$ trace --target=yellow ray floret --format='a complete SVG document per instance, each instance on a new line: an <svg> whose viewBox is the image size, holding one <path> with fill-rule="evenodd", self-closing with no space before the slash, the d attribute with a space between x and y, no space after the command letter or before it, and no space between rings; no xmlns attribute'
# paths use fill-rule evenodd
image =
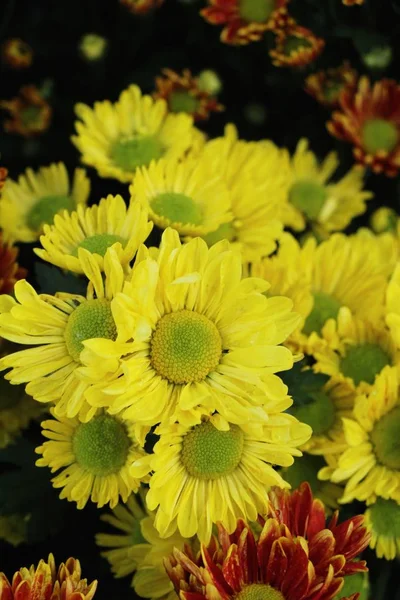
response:
<svg viewBox="0 0 400 600"><path fill-rule="evenodd" d="M42 232L44 224L52 224L55 215L64 209L75 210L78 206L86 204L90 190L90 182L83 169L76 169L73 180L71 185L65 165L61 163L54 163L47 167L41 167L37 173L29 169L15 181L8 179L4 188L0 203L0 226L3 230L3 236L8 240L26 242L33 242L37 240Z"/></svg>
<svg viewBox="0 0 400 600"><path fill-rule="evenodd" d="M95 205L88 208L80 206L73 212L65 212L55 217L53 225L44 225L44 234L39 238L44 249L34 249L35 253L44 260L63 268L78 273L83 273L82 265L78 257L78 248L84 248L91 253L101 269L104 270L104 256L108 248L113 246L117 256L122 266L126 267L133 258L140 244L145 241L152 229L153 225L148 219L147 209L137 202L131 201L127 208L121 195L114 196L110 195L100 201L99 205Z"/></svg>

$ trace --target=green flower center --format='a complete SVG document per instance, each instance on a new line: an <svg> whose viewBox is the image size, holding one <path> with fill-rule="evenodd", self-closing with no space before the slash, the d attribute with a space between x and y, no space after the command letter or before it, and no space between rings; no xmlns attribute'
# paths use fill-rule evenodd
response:
<svg viewBox="0 0 400 600"><path fill-rule="evenodd" d="M131 139L115 142L111 149L110 156L112 161L120 168L125 171L134 171L141 166L148 166L152 160L158 160L164 155L164 149L160 141L154 136L139 136Z"/></svg>
<svg viewBox="0 0 400 600"><path fill-rule="evenodd" d="M41 229L44 224L52 224L56 214L65 209L72 212L75 208L75 202L70 196L56 195L50 195L42 198L35 204L27 214L26 221L29 228L36 231Z"/></svg>
<svg viewBox="0 0 400 600"><path fill-rule="evenodd" d="M183 439L182 443L181 460L186 470L192 477L209 480L213 480L228 475L234 471L239 464L242 458L244 442L244 435L241 429L237 425L232 425L229 431L220 431L213 426L210 422L204 422L190 430Z"/></svg>
<svg viewBox="0 0 400 600"><path fill-rule="evenodd" d="M67 348L70 355L75 361L79 361L80 354L84 347L82 342L88 339L97 338L102 338L115 340L117 336L117 329L112 314L110 302L104 299L88 300L77 307L72 313L69 318L66 326L64 335Z"/></svg>
<svg viewBox="0 0 400 600"><path fill-rule="evenodd" d="M292 205L306 215L309 219L313 220L317 219L325 203L327 196L327 192L323 185L321 185L312 181L302 180L304 181L298 181L292 185L289 194L289 200Z"/></svg>
<svg viewBox="0 0 400 600"><path fill-rule="evenodd" d="M318 492L321 488L323 484L318 478L318 471L326 465L325 460L321 457L308 454L303 454L303 456L295 460L292 466L285 468L282 472L283 478L291 485L292 489L298 488L302 482L307 481L310 485L315 496L318 496Z"/></svg>
<svg viewBox="0 0 400 600"><path fill-rule="evenodd" d="M125 463L132 443L129 437L125 427L120 421L109 415L101 415L94 418L87 423L80 423L75 432L72 441L73 451L78 465L92 474L98 476L106 476L114 473L118 473Z"/></svg>
<svg viewBox="0 0 400 600"><path fill-rule="evenodd" d="M186 91L178 90L171 93L169 100L169 107L171 112L176 113L183 112L191 114L195 113L199 107L200 103L199 100Z"/></svg>
<svg viewBox="0 0 400 600"><path fill-rule="evenodd" d="M369 517L374 531L378 536L384 536L395 540L400 538L400 505L396 502L392 500L386 500L378 497L376 502L368 508Z"/></svg>
<svg viewBox="0 0 400 600"><path fill-rule="evenodd" d="M4 373L0 373L0 411L9 409L16 408L19 402L24 395L24 386L18 385L12 385L8 380L4 378Z"/></svg>
<svg viewBox="0 0 400 600"><path fill-rule="evenodd" d="M187 310L167 314L160 319L151 339L151 362L153 367L158 374L172 383L179 384L191 383L204 380L210 372L217 368L222 352L222 343L220 335L214 323L203 315Z"/></svg>
<svg viewBox="0 0 400 600"><path fill-rule="evenodd" d="M302 422L306 423L312 428L314 436L322 435L329 431L334 424L336 416L336 409L334 404L330 397L325 393L321 391L316 392L311 392L309 395L308 402L299 406L294 406L290 409L290 413Z"/></svg>
<svg viewBox="0 0 400 600"><path fill-rule="evenodd" d="M384 151L389 153L397 146L399 139L399 133L397 127L392 122L382 119L372 119L366 121L362 129L362 140L364 147L368 153L373 154L379 151Z"/></svg>
<svg viewBox="0 0 400 600"><path fill-rule="evenodd" d="M245 21L249 22L262 23L266 22L272 13L275 9L276 5L276 0L239 0L239 13L241 18Z"/></svg>
<svg viewBox="0 0 400 600"><path fill-rule="evenodd" d="M25 127L28 127L37 124L40 120L42 112L41 107L31 106L26 108L21 111L20 116L22 123Z"/></svg>
<svg viewBox="0 0 400 600"><path fill-rule="evenodd" d="M305 38L299 37L293 35L289 35L286 39L284 43L284 47L283 52L285 56L290 56L300 50L311 48L312 46L311 42Z"/></svg>
<svg viewBox="0 0 400 600"><path fill-rule="evenodd" d="M342 81L336 81L332 80L326 82L323 88L324 95L326 99L330 102L335 102L338 97L344 85Z"/></svg>
<svg viewBox="0 0 400 600"><path fill-rule="evenodd" d="M339 600L343 598L347 598L351 597L354 593L360 593L358 600L368 600L370 588L369 584L368 573L354 573L356 574L345 576L344 579L344 585L338 594L335 596L333 600Z"/></svg>
<svg viewBox="0 0 400 600"><path fill-rule="evenodd" d="M235 600L286 600L282 593L274 588L267 584L251 584L244 587L245 588L235 596Z"/></svg>
<svg viewBox="0 0 400 600"><path fill-rule="evenodd" d="M172 223L180 223L198 225L202 223L203 217L201 208L192 198L181 193L171 192L167 192L156 195L150 202L150 205L155 214L168 220Z"/></svg>
<svg viewBox="0 0 400 600"><path fill-rule="evenodd" d="M91 236L86 238L81 242L78 245L71 253L74 256L78 256L78 248L83 248L87 250L91 253L95 253L103 257L109 247L118 242L124 247L127 241L123 238L117 235L104 233L106 234L99 234Z"/></svg>
<svg viewBox="0 0 400 600"><path fill-rule="evenodd" d="M237 233L235 228L232 223L224 223L219 226L218 229L202 236L206 243L210 247L219 241L225 239L231 242L235 240Z"/></svg>
<svg viewBox="0 0 400 600"><path fill-rule="evenodd" d="M336 319L341 305L341 303L333 297L323 292L314 292L313 296L314 300L313 308L306 320L303 330L305 334L309 335L314 331L320 334L324 325L328 319L332 318Z"/></svg>
<svg viewBox="0 0 400 600"><path fill-rule="evenodd" d="M399 435L400 425L400 407L396 407L388 413L383 416L375 425L370 435L378 462L390 469L396 470L400 470L400 439Z"/></svg>
<svg viewBox="0 0 400 600"><path fill-rule="evenodd" d="M390 357L379 345L371 343L361 345L349 346L346 349L346 355L340 360L340 367L341 371L345 377L350 377L357 387L362 381L370 384L374 383L376 375L380 373L383 368L391 363Z"/></svg>

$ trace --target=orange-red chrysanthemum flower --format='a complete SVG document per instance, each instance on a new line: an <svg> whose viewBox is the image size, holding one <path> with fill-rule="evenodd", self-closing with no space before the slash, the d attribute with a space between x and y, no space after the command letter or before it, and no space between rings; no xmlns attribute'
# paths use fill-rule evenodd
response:
<svg viewBox="0 0 400 600"><path fill-rule="evenodd" d="M362 5L364 2L364 0L342 0L343 4L347 6L360 5Z"/></svg>
<svg viewBox="0 0 400 600"><path fill-rule="evenodd" d="M367 570L365 562L353 559L368 546L369 536L364 525L364 515L354 517L338 525L337 511L326 526L324 507L322 503L313 497L308 483L303 483L298 490L292 492L275 488L269 493L270 505L266 515L260 518L261 532L258 537L244 521L239 520L236 531L231 535L219 524L218 540L214 538L209 547L202 546L199 554L195 557L188 546L184 552L176 550L165 562L166 570L181 600L252 600L265 597L271 600L332 600L343 586L343 576ZM357 593L350 597L356 600Z"/></svg>
<svg viewBox="0 0 400 600"><path fill-rule="evenodd" d="M164 0L120 0L120 3L126 7L131 13L138 15L143 15L148 13L152 10L159 7L163 4Z"/></svg>
<svg viewBox="0 0 400 600"><path fill-rule="evenodd" d="M8 175L8 171L6 168L2 167L0 167L0 193L2 189L3 188Z"/></svg>
<svg viewBox="0 0 400 600"><path fill-rule="evenodd" d="M2 235L0 231L0 294L7 294L12 293L16 281L25 278L27 273L26 269L19 266L16 260L18 256L19 250L15 247L2 241Z"/></svg>
<svg viewBox="0 0 400 600"><path fill-rule="evenodd" d="M384 173L389 176L395 176L400 168L400 86L396 81L389 79L383 79L372 85L367 77L363 76L359 81L358 87L353 90L347 90L342 93L339 100L340 109L332 113L332 120L327 123L327 128L331 134L354 145L353 154L358 162L370 167L375 173Z"/></svg>
<svg viewBox="0 0 400 600"><path fill-rule="evenodd" d="M8 101L0 101L0 107L10 112L11 118L4 122L4 129L8 132L15 133L25 137L29 137L37 135L47 130L50 124L52 113L52 109L48 102L43 98L36 86L32 85L28 85L21 88L18 96Z"/></svg>
<svg viewBox="0 0 400 600"><path fill-rule="evenodd" d="M53 555L49 554L48 562L41 560L36 569L33 564L29 569L24 567L15 573L10 584L4 573L0 573L0 600L90 600L94 597L97 586L97 581L93 581L89 586L86 579L81 580L81 569L79 561L70 557L66 562L61 564L57 571Z"/></svg>
<svg viewBox="0 0 400 600"><path fill-rule="evenodd" d="M200 13L209 23L224 26L221 35L221 40L227 44L240 45L244 45L250 42L260 40L264 32L268 30L273 30L284 27L293 21L289 15L286 8L289 0L265 0L257 3L252 0L208 0L209 6L201 10Z"/></svg>
<svg viewBox="0 0 400 600"><path fill-rule="evenodd" d="M272 62L275 66L286 67L300 67L313 62L322 51L326 43L322 38L318 38L311 30L293 23L285 27L276 31L275 48L269 52Z"/></svg>
<svg viewBox="0 0 400 600"><path fill-rule="evenodd" d="M24 41L18 38L10 38L3 43L2 50L2 59L4 63L13 68L18 69L28 68L32 63L33 59L33 52L31 47Z"/></svg>
<svg viewBox="0 0 400 600"><path fill-rule="evenodd" d="M305 91L315 98L321 104L330 108L339 106L339 96L343 89L355 89L358 77L356 70L352 69L349 63L346 61L338 67L319 71L308 76L305 81Z"/></svg>
<svg viewBox="0 0 400 600"><path fill-rule="evenodd" d="M170 69L163 69L163 77L156 77L156 90L153 94L154 99L164 98L167 102L169 110L174 113L181 112L185 112L192 115L195 121L205 120L208 119L210 112L220 112L225 108L219 103L215 97L205 90L201 89L198 78L193 77L189 69L184 69L181 75Z"/></svg>

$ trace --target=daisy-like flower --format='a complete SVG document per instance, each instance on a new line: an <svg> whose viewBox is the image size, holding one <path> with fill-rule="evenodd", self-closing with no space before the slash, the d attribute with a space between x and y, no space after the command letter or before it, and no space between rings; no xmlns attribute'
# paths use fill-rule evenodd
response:
<svg viewBox="0 0 400 600"><path fill-rule="evenodd" d="M111 301L122 288L124 279L122 267L113 248L109 249L104 260L105 282L95 257L81 247L79 252L83 270L89 280L86 297L72 294L59 294L55 296L36 293L32 286L24 280L18 281L14 288L15 298L6 295L0 296L0 335L6 339L21 344L31 346L31 348L8 354L0 360L0 370L11 369L4 377L13 384L28 383L25 391L40 402L55 402L57 414L73 417L80 413L82 419L90 419L94 411L85 402L84 393L88 386L90 377L98 381L118 368L118 361L114 358L84 364L81 359L90 352L83 352L86 341L93 338L101 344L101 338L116 339L118 316L113 310ZM78 376L81 367L87 378Z"/></svg>
<svg viewBox="0 0 400 600"><path fill-rule="evenodd" d="M330 108L338 106L339 95L343 89L354 89L356 85L358 77L357 72L353 69L348 61L344 61L344 63L338 67L319 71L308 76L305 81L305 91L317 100L321 104Z"/></svg>
<svg viewBox="0 0 400 600"><path fill-rule="evenodd" d="M133 198L146 207L149 212L150 217L158 227L164 229L171 227L177 230L181 235L200 236L215 230L221 225L232 221L232 213L230 209L230 201L231 197L227 186L221 176L214 172L208 157L198 157L190 156L182 160L172 159L153 162L146 168L138 169L131 185L130 192Z"/></svg>
<svg viewBox="0 0 400 600"><path fill-rule="evenodd" d="M340 501L344 503L351 502L355 499L362 501L374 501L377 496L400 503L400 457L398 441L398 433L400 422L399 377L396 369L385 369L377 379L374 386L368 395L361 395L356 398L352 418L343 418L345 438L347 443L347 448L338 458L338 464L331 474L330 479L335 483L345 482L345 489Z"/></svg>
<svg viewBox="0 0 400 600"><path fill-rule="evenodd" d="M31 66L33 59L33 52L29 44L18 38L11 38L6 40L3 44L1 53L3 62L14 69L23 69Z"/></svg>
<svg viewBox="0 0 400 600"><path fill-rule="evenodd" d="M163 4L164 0L120 0L120 3L126 7L132 14L139 15L144 15L155 9L159 7Z"/></svg>
<svg viewBox="0 0 400 600"><path fill-rule="evenodd" d="M366 76L360 78L358 88L345 90L340 96L339 102L340 106L339 110L333 112L331 121L327 123L328 131L334 136L353 144L353 155L358 162L369 167L376 173L383 173L389 176L394 176L398 173L400 166L400 86L396 81L386 78L376 82L372 85Z"/></svg>
<svg viewBox="0 0 400 600"><path fill-rule="evenodd" d="M47 420L42 423L43 435L50 439L35 450L42 457L35 462L37 466L50 468L52 473L61 469L63 470L52 479L53 487L62 489L60 497L76 502L78 509L82 509L90 499L100 507L109 504L112 508L116 506L120 497L125 503L132 492L136 492L139 488L141 481L147 482L145 468L139 478L132 475L130 469L131 464L145 456L145 452L139 448L135 433L135 426L120 418L98 411L88 422L83 423L77 418L62 418Z"/></svg>
<svg viewBox="0 0 400 600"><path fill-rule="evenodd" d="M122 197L109 195L98 204L87 208L83 205L78 205L77 210L70 213L66 211L55 216L53 225L44 225L44 234L39 238L44 249L33 249L40 258L60 267L78 273L84 273L83 268L78 256L78 248L84 248L93 255L102 271L104 267L104 256L109 247L113 247L122 266L126 268L129 263L133 258L140 244L144 242L152 230L153 224L148 219L147 210L140 203L131 201L127 207Z"/></svg>
<svg viewBox="0 0 400 600"><path fill-rule="evenodd" d="M0 108L7 110L10 114L10 118L3 123L5 131L26 137L30 137L42 134L49 128L52 116L52 109L48 102L43 98L39 90L33 85L28 85L21 88L18 96L8 101L0 101Z"/></svg>
<svg viewBox="0 0 400 600"><path fill-rule="evenodd" d="M338 525L338 513L334 514L327 526L323 506L319 500L314 500L309 486L305 483L292 493L275 489L269 493L269 505L264 510L264 518L260 519L262 530L257 540L248 523L239 520L235 531L231 532L220 524L218 528L218 540L214 538L208 548L202 544L201 556L195 557L192 553L176 550L165 562L167 572L175 586L175 590L182 600L200 600L204 598L216 600L264 600L331 600L342 590L344 576L366 571L365 561L354 559L368 544L369 538L363 524L364 516L354 517ZM354 600L358 595L353 595L347 600Z"/></svg>
<svg viewBox="0 0 400 600"><path fill-rule="evenodd" d="M169 110L174 113L185 112L192 115L195 121L207 120L211 112L220 112L225 108L218 102L214 96L201 87L199 78L194 77L188 69L184 69L181 75L170 69L162 69L163 77L156 77L156 90L153 94L154 99L163 98L167 101Z"/></svg>
<svg viewBox="0 0 400 600"><path fill-rule="evenodd" d="M26 276L27 272L25 268L19 266L17 260L19 249L13 246L8 243L4 243L2 239L2 235L0 230L0 294L8 293L12 293L15 283Z"/></svg>
<svg viewBox="0 0 400 600"><path fill-rule="evenodd" d="M152 473L146 501L150 510L157 510L154 525L162 537L167 537L178 529L182 536L189 538L196 534L201 542L208 543L211 537L213 524L220 522L230 533L235 530L237 517L256 521L258 513L263 513L268 501L267 489L272 486L290 487L272 465L287 466L292 464L295 456L302 456L297 448L309 438L311 430L308 426L300 423L293 417L270 405L268 409L268 421L257 436L250 430L231 423L223 430L216 428L210 420L203 420L200 424L190 427L178 424L159 426L156 431L161 437L154 447L154 454L136 462L132 467L133 474L143 472L145 462Z"/></svg>
<svg viewBox="0 0 400 600"><path fill-rule="evenodd" d="M400 263L397 263L394 269L386 291L386 323L389 328L398 348L400 348L400 309L398 305L398 301L400 290Z"/></svg>
<svg viewBox="0 0 400 600"><path fill-rule="evenodd" d="M80 120L75 123L77 134L71 139L82 155L82 162L95 168L101 177L110 177L123 182L131 182L137 167L149 165L151 161L163 158L181 158L194 144L199 145L203 140L203 135L193 127L193 118L187 114L169 114L166 101L162 99L154 100L148 95L143 96L139 87L132 85L121 93L118 101L114 104L108 101L96 102L93 109L83 104L76 104L76 113Z"/></svg>
<svg viewBox="0 0 400 600"><path fill-rule="evenodd" d="M43 224L52 223L55 215L64 209L73 210L80 204L86 205L90 190L90 182L83 169L76 169L72 183L70 183L68 173L63 163L54 163L46 167L41 167L37 173L29 168L15 181L9 178L4 187L0 203L0 222L5 238L25 242L37 241L43 229Z"/></svg>
<svg viewBox="0 0 400 600"><path fill-rule="evenodd" d="M106 386L87 391L87 398L93 405L109 406L112 413L123 411L125 417L149 426L171 418L189 425L199 423L202 415L218 411L220 420L243 423L254 417L265 421L263 406L270 401L277 404L286 399L286 387L274 373L291 368L293 361L292 352L280 345L297 326L299 317L291 311L292 301L282 297L267 299L263 293L268 286L263 280L255 278L241 279L241 256L231 249L227 241L218 243L210 250L200 237L182 246L176 230L168 229L163 234L157 261L149 258L136 263L129 281L125 284L124 293L119 295L113 309L119 320L119 340L130 345L129 355L124 358L122 377ZM96 340L85 344L103 358L122 354L118 342Z"/></svg>
<svg viewBox="0 0 400 600"><path fill-rule="evenodd" d="M374 549L378 558L384 558L387 560L392 560L400 556L400 504L392 500L389 500L378 497L374 503L370 504L365 513L365 522L367 529L371 535L370 547Z"/></svg>
<svg viewBox="0 0 400 600"><path fill-rule="evenodd" d="M289 22L293 21L288 15L286 7L288 0L264 0L260 2L252 0L208 0L208 6L199 12L209 23L217 25L223 25L224 27L221 33L221 40L227 44L240 45L244 45L254 41L260 40L265 31L272 30L284 26Z"/></svg>
<svg viewBox="0 0 400 600"><path fill-rule="evenodd" d="M320 54L324 48L325 42L323 39L319 38L310 30L295 23L291 23L286 27L276 30L275 48L269 52L273 65L280 67L301 67L307 65L315 60Z"/></svg>
<svg viewBox="0 0 400 600"><path fill-rule="evenodd" d="M10 583L4 573L0 573L0 600L92 600L95 594L97 586L97 581L88 584L86 579L81 579L81 567L78 559L70 558L65 563L61 563L57 570L53 555L50 554L46 563L42 558L37 567L33 565L29 568L23 567L15 573Z"/></svg>
<svg viewBox="0 0 400 600"><path fill-rule="evenodd" d="M116 534L102 533L96 535L96 542L100 547L111 548L101 553L108 561L116 578L127 576L135 572L131 585L139 596L146 598L168 600L176 599L174 588L165 571L163 561L176 547L183 551L187 544L192 545L192 540L185 539L177 532L165 539L161 538L154 526L154 515L144 510L136 497L131 495L125 505L121 504L114 508L111 514L102 515L101 520L118 529L121 533Z"/></svg>
<svg viewBox="0 0 400 600"><path fill-rule="evenodd" d="M354 217L365 212L366 208L366 201L373 197L372 193L363 189L365 170L360 167L353 167L339 181L332 181L332 177L339 166L339 160L336 152L330 152L320 164L315 154L308 148L308 140L301 138L294 154L291 158L287 150L283 150L287 164L287 182L288 204L283 205L281 217L284 223L297 231L303 231L308 223L319 233L327 237L329 232L345 229Z"/></svg>

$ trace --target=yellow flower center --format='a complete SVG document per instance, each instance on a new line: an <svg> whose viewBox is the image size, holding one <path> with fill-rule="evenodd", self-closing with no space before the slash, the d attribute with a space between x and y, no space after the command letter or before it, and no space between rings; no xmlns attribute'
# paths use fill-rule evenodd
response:
<svg viewBox="0 0 400 600"><path fill-rule="evenodd" d="M275 8L276 4L276 0L239 0L239 13L242 19L250 23L254 22L257 23L262 23L266 22L271 15Z"/></svg>
<svg viewBox="0 0 400 600"><path fill-rule="evenodd" d="M125 463L132 443L124 425L115 418L108 415L101 415L94 418L87 423L80 423L75 432L72 439L72 446L76 461L79 466L93 475L100 476L106 476L114 473L118 473Z"/></svg>
<svg viewBox="0 0 400 600"><path fill-rule="evenodd" d="M326 201L327 193L324 186L312 181L304 180L295 182L292 186L289 193L289 200L291 204L306 215L309 219L313 220L317 219Z"/></svg>
<svg viewBox="0 0 400 600"><path fill-rule="evenodd" d="M199 107L200 103L198 99L186 91L182 90L175 90L170 96L168 100L169 106L171 112L176 113L183 112L191 114L195 113Z"/></svg>
<svg viewBox="0 0 400 600"><path fill-rule="evenodd" d="M399 141L399 132L395 124L384 119L370 119L365 122L362 128L362 141L365 149L368 153L373 154L377 152L382 151L389 153L396 147Z"/></svg>
<svg viewBox="0 0 400 600"><path fill-rule="evenodd" d="M206 243L210 247L219 241L226 239L231 242L235 240L237 233L235 228L232 223L224 223L219 226L218 229L202 236Z"/></svg>
<svg viewBox="0 0 400 600"><path fill-rule="evenodd" d="M286 600L282 593L274 588L267 584L251 584L247 586L235 596L235 600Z"/></svg>
<svg viewBox="0 0 400 600"><path fill-rule="evenodd" d="M378 462L390 469L396 470L400 469L400 439L399 435L400 425L400 407L396 407L382 417L375 425L370 435Z"/></svg>
<svg viewBox="0 0 400 600"><path fill-rule="evenodd" d="M396 502L392 500L386 500L378 497L376 503L372 504L367 510L373 531L379 536L384 536L397 541L400 537L400 505Z"/></svg>
<svg viewBox="0 0 400 600"><path fill-rule="evenodd" d="M215 325L205 316L189 310L182 310L178 312L168 314L160 319L151 339L151 362L153 367L158 374L172 383L181 384L203 381L211 371L215 370L219 362L222 352L222 343L220 335Z"/></svg>
<svg viewBox="0 0 400 600"><path fill-rule="evenodd" d="M78 248L83 248L87 250L91 253L96 253L103 257L109 247L118 242L120 242L123 247L125 246L127 240L118 235L105 233L91 236L86 238L81 242L78 245L71 253L74 256L78 256Z"/></svg>
<svg viewBox="0 0 400 600"><path fill-rule="evenodd" d="M150 204L151 208L154 212L156 214L167 219L172 223L177 223L197 225L202 224L203 218L201 207L191 198L185 194L173 192L165 192L158 195L151 199Z"/></svg>
<svg viewBox="0 0 400 600"><path fill-rule="evenodd" d="M368 343L354 346L348 346L346 350L346 355L340 360L340 369L344 376L349 377L353 380L357 387L362 381L373 385L376 376L380 373L383 368L391 363L390 357L378 344Z"/></svg>
<svg viewBox="0 0 400 600"><path fill-rule="evenodd" d="M306 403L299 406L294 405L290 410L290 413L302 422L306 423L312 428L314 436L322 435L330 430L334 424L336 417L336 409L334 404L330 397L325 393L323 391L310 393Z"/></svg>
<svg viewBox="0 0 400 600"><path fill-rule="evenodd" d="M27 214L26 220L28 227L35 231L40 230L44 224L52 224L55 216L57 214L64 209L71 211L75 209L75 203L70 196L58 195L51 195L40 198Z"/></svg>
<svg viewBox="0 0 400 600"><path fill-rule="evenodd" d="M298 37L294 35L290 35L285 39L284 45L283 52L285 56L289 56L302 50L307 49L312 47L312 43L307 39L302 37Z"/></svg>
<svg viewBox="0 0 400 600"><path fill-rule="evenodd" d="M134 171L137 167L149 165L151 161L160 159L164 153L164 149L160 141L154 136L149 135L147 136L138 136L128 140L122 140L115 142L111 149L110 156L112 161L120 168L125 171Z"/></svg>
<svg viewBox="0 0 400 600"><path fill-rule="evenodd" d="M229 431L220 431L213 426L210 422L204 422L190 430L183 439L182 443L181 460L186 470L192 477L209 480L213 480L230 474L236 469L240 462L242 457L244 444L244 435L241 429L237 425L232 425Z"/></svg>
<svg viewBox="0 0 400 600"><path fill-rule="evenodd" d="M323 327L327 320L331 318L336 319L341 305L341 303L333 297L323 292L314 292L313 296L314 300L313 308L306 320L303 330L305 334L309 335L314 331L320 334Z"/></svg>
<svg viewBox="0 0 400 600"><path fill-rule="evenodd" d="M72 313L69 318L66 326L64 335L67 348L70 355L75 361L79 361L80 354L84 347L82 342L88 339L97 338L102 338L115 340L117 336L117 329L112 314L110 302L104 299L88 300L77 307Z"/></svg>

